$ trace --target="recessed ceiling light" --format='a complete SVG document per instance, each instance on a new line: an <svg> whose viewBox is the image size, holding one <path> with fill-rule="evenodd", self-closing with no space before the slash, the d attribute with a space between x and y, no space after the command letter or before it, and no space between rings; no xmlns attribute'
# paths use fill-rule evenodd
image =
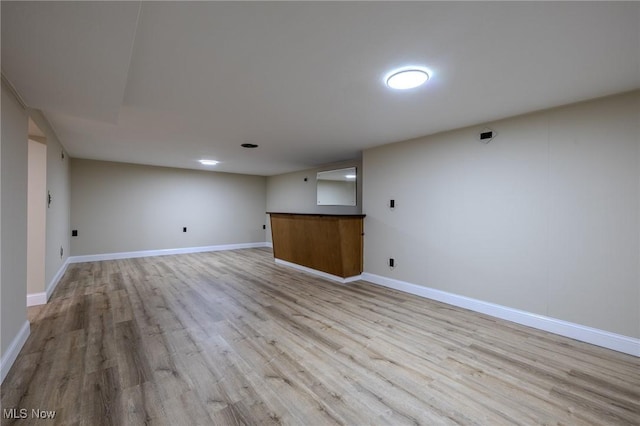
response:
<svg viewBox="0 0 640 426"><path fill-rule="evenodd" d="M212 166L218 164L219 162L215 160L202 159L198 161L203 165Z"/></svg>
<svg viewBox="0 0 640 426"><path fill-rule="evenodd" d="M387 76L386 81L387 86L394 89L403 90L417 87L425 83L429 78L429 74L426 70L418 68L407 68L394 71L389 75Z"/></svg>
<svg viewBox="0 0 640 426"><path fill-rule="evenodd" d="M257 148L258 146L257 144L249 143L245 143L241 144L241 147L246 148Z"/></svg>
<svg viewBox="0 0 640 426"><path fill-rule="evenodd" d="M345 175L345 178L350 179L355 179L356 177L356 175L348 174L350 175Z"/></svg>

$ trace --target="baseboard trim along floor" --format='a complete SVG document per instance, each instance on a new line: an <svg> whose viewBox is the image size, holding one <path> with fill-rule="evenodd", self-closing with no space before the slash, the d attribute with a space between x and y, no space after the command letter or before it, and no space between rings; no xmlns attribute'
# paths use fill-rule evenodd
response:
<svg viewBox="0 0 640 426"><path fill-rule="evenodd" d="M70 256L69 263L77 263L99 261L159 256L207 252L255 248L269 247L268 242L256 242L254 243L245 243L207 246L169 249L151 250L98 254L92 255Z"/></svg>
<svg viewBox="0 0 640 426"><path fill-rule="evenodd" d="M305 272L328 279L343 284L359 280L361 279L361 275L354 276L345 278L338 276L314 269L290 262L280 259L276 258L275 261L278 264L299 270Z"/></svg>
<svg viewBox="0 0 640 426"><path fill-rule="evenodd" d="M582 325L524 311L430 288L365 272L361 275L363 280L386 287L456 306L548 332L603 347L634 356L640 357L640 340L630 337Z"/></svg>
<svg viewBox="0 0 640 426"><path fill-rule="evenodd" d="M30 325L29 321L25 321L17 334L0 360L0 383L2 383L12 366L30 334Z"/></svg>

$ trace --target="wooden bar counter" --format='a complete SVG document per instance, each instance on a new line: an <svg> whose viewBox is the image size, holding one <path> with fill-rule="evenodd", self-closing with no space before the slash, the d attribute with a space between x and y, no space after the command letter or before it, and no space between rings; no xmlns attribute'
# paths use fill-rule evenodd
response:
<svg viewBox="0 0 640 426"><path fill-rule="evenodd" d="M335 215L282 213L268 212L270 217L274 256L275 258L343 278L358 276L362 273L363 265L363 220L366 215Z"/></svg>

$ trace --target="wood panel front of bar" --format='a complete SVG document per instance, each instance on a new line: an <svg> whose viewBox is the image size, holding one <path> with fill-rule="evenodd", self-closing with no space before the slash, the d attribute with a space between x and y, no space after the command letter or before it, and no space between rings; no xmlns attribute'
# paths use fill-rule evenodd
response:
<svg viewBox="0 0 640 426"><path fill-rule="evenodd" d="M363 220L366 215L334 215L312 214L277 213L269 212L270 216L274 256L275 258L344 278L360 275L363 269Z"/></svg>

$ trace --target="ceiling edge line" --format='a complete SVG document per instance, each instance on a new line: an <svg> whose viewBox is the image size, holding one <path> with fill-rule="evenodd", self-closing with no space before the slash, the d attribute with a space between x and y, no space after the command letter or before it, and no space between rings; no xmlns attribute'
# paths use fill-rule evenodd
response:
<svg viewBox="0 0 640 426"><path fill-rule="evenodd" d="M64 145L53 125L43 111L35 108L30 107L24 100L20 93L6 76L3 70L0 72L2 81L24 110L28 111L39 111L43 120L53 134L53 135L64 151L69 154L68 150Z"/></svg>
<svg viewBox="0 0 640 426"><path fill-rule="evenodd" d="M53 125L46 115L44 111L40 110L37 110L33 108L29 108L29 110L35 110L39 112L41 116L45 123L49 128L56 140L60 145L65 153L70 157L69 151L65 146L61 139L58 135L58 133Z"/></svg>
<svg viewBox="0 0 640 426"><path fill-rule="evenodd" d="M0 71L1 75L1 78L2 82L6 85L9 90L16 99L23 109L28 109L29 107L19 92L11 82L6 76L4 71L2 70Z"/></svg>
<svg viewBox="0 0 640 426"><path fill-rule="evenodd" d="M139 27L140 17L141 19L143 2L142 0L139 3L135 26L131 43L128 61L127 65L126 78L122 93L122 96L120 102L120 106L118 109L124 104L124 100L126 95L129 79L129 75L133 58L135 48L135 44L137 36L137 31Z"/></svg>

